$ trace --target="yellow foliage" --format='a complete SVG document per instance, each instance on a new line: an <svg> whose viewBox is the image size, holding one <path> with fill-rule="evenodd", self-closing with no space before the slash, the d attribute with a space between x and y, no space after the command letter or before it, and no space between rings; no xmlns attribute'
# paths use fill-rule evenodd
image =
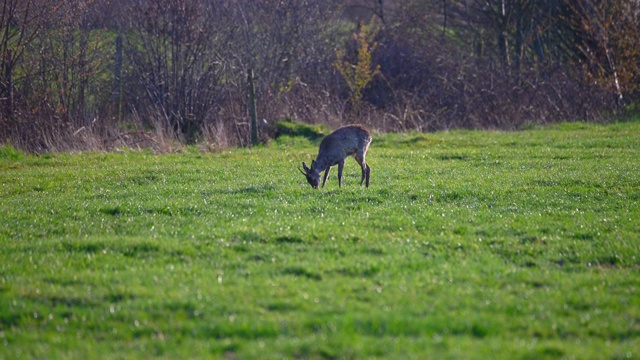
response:
<svg viewBox="0 0 640 360"><path fill-rule="evenodd" d="M357 31L353 35L357 48L357 57L355 65L344 59L344 52L340 49L335 50L337 59L332 65L338 70L350 91L350 101L355 107L362 98L362 90L368 86L375 76L380 73L380 65L372 65L372 54L375 50L378 44L373 40L379 31L377 23L374 17L368 24L360 23Z"/></svg>

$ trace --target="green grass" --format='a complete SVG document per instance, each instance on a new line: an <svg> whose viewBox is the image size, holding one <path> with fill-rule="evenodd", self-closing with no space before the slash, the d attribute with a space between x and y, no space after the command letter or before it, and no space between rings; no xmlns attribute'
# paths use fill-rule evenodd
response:
<svg viewBox="0 0 640 360"><path fill-rule="evenodd" d="M191 147L180 154L154 155L147 151L26 156L7 146L0 148L0 358L7 358L289 358L544 359L548 358L617 359L640 358L640 122L607 125L567 124L520 132L455 131L446 133L375 136L367 158L372 170L370 189L358 186L361 171L353 159L348 160L341 189L333 173L324 189L313 190L295 168L303 161L311 161L318 145L303 138L284 136L264 147L204 154Z"/></svg>

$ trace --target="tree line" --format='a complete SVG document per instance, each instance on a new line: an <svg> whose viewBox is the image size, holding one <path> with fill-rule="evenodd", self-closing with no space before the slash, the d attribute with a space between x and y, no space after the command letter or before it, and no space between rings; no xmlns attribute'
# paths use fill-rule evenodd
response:
<svg viewBox="0 0 640 360"><path fill-rule="evenodd" d="M121 146L150 147L165 150L181 144L201 144L212 148L249 144L249 123L247 117L247 70L256 74L257 108L263 140L270 136L274 121L285 119L309 123L325 123L333 127L356 121L382 131L430 131L454 128L489 128L516 129L536 124L573 120L604 120L638 107L640 79L640 1L616 0L351 0L93 0L0 0L0 140L27 151L39 152L81 149L110 149Z"/></svg>

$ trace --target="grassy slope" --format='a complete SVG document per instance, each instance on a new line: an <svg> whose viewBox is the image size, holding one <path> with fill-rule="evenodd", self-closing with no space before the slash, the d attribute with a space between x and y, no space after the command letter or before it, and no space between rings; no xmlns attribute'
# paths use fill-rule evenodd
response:
<svg viewBox="0 0 640 360"><path fill-rule="evenodd" d="M346 162L344 188L338 189L334 173L324 189L313 191L294 167L314 157L317 146L297 138L283 138L269 147L202 154L194 150L181 154L154 156L146 152L102 153L25 157L4 148L0 155L0 358L51 357L69 358L175 356L357 358L367 357L464 358L619 358L640 357L640 123L628 123L605 126L573 124L522 132L455 132L421 135L391 135L375 137L369 155L373 181L370 189L359 188L359 169L353 160Z"/></svg>

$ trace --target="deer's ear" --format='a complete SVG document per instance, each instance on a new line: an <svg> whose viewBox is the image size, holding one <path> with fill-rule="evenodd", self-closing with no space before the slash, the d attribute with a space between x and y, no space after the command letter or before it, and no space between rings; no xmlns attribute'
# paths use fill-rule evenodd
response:
<svg viewBox="0 0 640 360"><path fill-rule="evenodd" d="M308 166L307 166L305 162L302 162L303 167L306 172L308 172L310 170ZM312 165L313 167L313 163L312 161Z"/></svg>
<svg viewBox="0 0 640 360"><path fill-rule="evenodd" d="M312 159L311 168L315 168L316 166L316 162L317 161L313 160Z"/></svg>

